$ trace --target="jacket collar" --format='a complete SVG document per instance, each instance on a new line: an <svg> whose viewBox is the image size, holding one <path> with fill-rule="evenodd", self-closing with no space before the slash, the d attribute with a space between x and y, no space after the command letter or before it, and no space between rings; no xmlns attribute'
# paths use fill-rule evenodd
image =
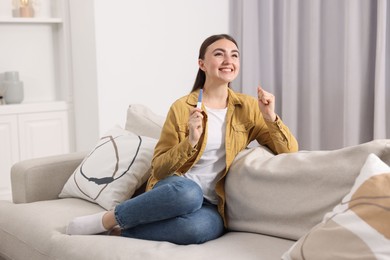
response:
<svg viewBox="0 0 390 260"><path fill-rule="evenodd" d="M241 101L235 92L230 88L228 88L228 103L234 105L241 105L242 103ZM200 90L201 89L199 89L195 91L190 93L187 98L187 102L189 105L196 106L197 103Z"/></svg>

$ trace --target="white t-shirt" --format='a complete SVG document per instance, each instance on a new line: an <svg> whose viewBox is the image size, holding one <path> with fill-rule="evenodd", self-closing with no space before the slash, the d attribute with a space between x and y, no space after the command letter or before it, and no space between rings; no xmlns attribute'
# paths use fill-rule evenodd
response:
<svg viewBox="0 0 390 260"><path fill-rule="evenodd" d="M207 143L203 154L200 159L184 176L196 182L201 188L206 199L214 204L218 204L218 198L215 191L215 186L219 176L221 175L226 166L225 136L226 130L226 116L227 108L223 109L211 109L206 107L208 118L208 134Z"/></svg>

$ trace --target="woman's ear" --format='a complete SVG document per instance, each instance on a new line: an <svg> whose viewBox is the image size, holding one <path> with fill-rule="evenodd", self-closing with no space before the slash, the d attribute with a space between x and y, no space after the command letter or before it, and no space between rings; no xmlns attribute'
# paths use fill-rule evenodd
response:
<svg viewBox="0 0 390 260"><path fill-rule="evenodd" d="M198 59L198 64L199 68L203 71L205 71L204 61L202 59Z"/></svg>

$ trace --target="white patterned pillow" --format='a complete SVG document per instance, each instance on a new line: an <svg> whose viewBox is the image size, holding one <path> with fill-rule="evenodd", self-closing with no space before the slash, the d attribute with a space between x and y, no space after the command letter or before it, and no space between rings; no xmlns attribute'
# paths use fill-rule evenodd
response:
<svg viewBox="0 0 390 260"><path fill-rule="evenodd" d="M319 260L326 259L389 259L390 255L390 167L383 162L375 154L370 154L365 163L351 190L333 210L325 215L322 222L313 228L304 236L298 240L282 258L284 260L313 259Z"/></svg>
<svg viewBox="0 0 390 260"><path fill-rule="evenodd" d="M86 157L65 184L59 198L72 197L81 198L98 204L107 210L114 208L119 203L131 197L137 189L147 180L150 175L151 162L155 145L158 140L151 138L137 135L129 131L116 127L105 134L99 141L94 148Z"/></svg>

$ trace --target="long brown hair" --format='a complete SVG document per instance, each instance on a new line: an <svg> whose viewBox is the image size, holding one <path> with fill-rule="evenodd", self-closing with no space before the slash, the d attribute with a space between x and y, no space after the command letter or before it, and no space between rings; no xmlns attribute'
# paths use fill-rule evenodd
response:
<svg viewBox="0 0 390 260"><path fill-rule="evenodd" d="M208 47L215 42L222 39L226 39L232 42L238 47L237 43L234 38L227 34L220 34L216 35L213 35L205 39L201 46L199 51L199 55L198 59L204 59L205 54ZM191 92L201 88L203 88L204 85L206 80L206 76L204 71L199 68L198 71L193 87L191 91Z"/></svg>

